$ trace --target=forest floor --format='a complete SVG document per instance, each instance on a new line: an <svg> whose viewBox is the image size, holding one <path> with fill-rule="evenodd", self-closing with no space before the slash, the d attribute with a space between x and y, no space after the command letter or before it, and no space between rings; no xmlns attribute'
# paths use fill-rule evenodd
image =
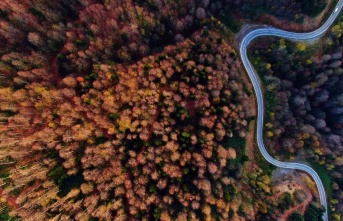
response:
<svg viewBox="0 0 343 221"><path fill-rule="evenodd" d="M246 162L245 167L248 173L249 172L253 172L255 168L257 168L256 162L255 162L254 158L255 140L255 120L252 120L249 125L248 130L246 137L246 154L249 158L249 160L250 161Z"/></svg>
<svg viewBox="0 0 343 221"><path fill-rule="evenodd" d="M279 197L284 193L288 191L291 195L297 190L303 190L306 196L303 200L303 202L290 207L290 209L284 211L277 214L276 213L277 221L286 221L289 216L294 212L298 211L302 214L304 213L307 207L314 199L314 198L318 198L318 194L313 192L308 186L308 184L303 180L308 180L308 175L304 173L291 170L287 170L279 169L273 172L273 179L275 183L273 187L273 191L275 194L270 199L277 202ZM311 182L314 182L311 180L310 178Z"/></svg>
<svg viewBox="0 0 343 221"><path fill-rule="evenodd" d="M293 193L296 190L304 190L306 194L306 198L304 200L301 204L298 204L283 212L285 213L281 214L277 220L278 221L286 221L289 216L294 212L298 211L303 214L308 204L312 201L313 197L310 190L304 184L295 182L296 181L291 181L289 184L285 183L277 188L280 188L285 190L289 189L288 186L291 186L293 190L289 191Z"/></svg>
<svg viewBox="0 0 343 221"><path fill-rule="evenodd" d="M254 157L254 150L256 147L255 143L256 125L256 120L251 120L249 123L245 139L246 139L246 143L245 148L246 154L249 158L249 161L245 163L245 169L247 172L251 172L258 167L256 164ZM241 76L242 76L243 81L247 88L251 93L251 94L248 99L249 99L250 109L251 112L253 116L257 116L257 108L256 97L254 93L253 92L253 87L251 81L246 72L242 64L239 64L239 69L242 74Z"/></svg>

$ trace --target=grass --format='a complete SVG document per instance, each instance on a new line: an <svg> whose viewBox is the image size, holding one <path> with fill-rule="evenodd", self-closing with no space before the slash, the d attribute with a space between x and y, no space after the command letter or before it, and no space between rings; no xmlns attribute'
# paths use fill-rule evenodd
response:
<svg viewBox="0 0 343 221"><path fill-rule="evenodd" d="M264 73L266 69L266 66L264 61L263 60L262 56L255 55L249 54L249 59L256 70L260 80L261 80L262 85L262 88L265 88L265 85L269 84L265 81L264 77ZM268 121L268 118L269 114L273 112L275 108L276 104L275 95L276 94L271 91L265 90L263 92L263 96L265 101L264 103L266 108L266 112L265 114L267 118L266 120Z"/></svg>
<svg viewBox="0 0 343 221"><path fill-rule="evenodd" d="M256 164L263 170L263 173L269 175L267 176L271 176L272 172L276 169L276 167L265 160L265 159L262 155L259 149L260 148L255 148L254 151L254 156ZM258 147L256 142L254 145L257 147Z"/></svg>
<svg viewBox="0 0 343 221"><path fill-rule="evenodd" d="M246 140L244 138L238 137L232 137L231 139L230 137L226 143L226 146L229 147L231 147L235 149L244 148L245 146Z"/></svg>
<svg viewBox="0 0 343 221"><path fill-rule="evenodd" d="M316 171L320 178L322 182L326 192L327 200L329 203L332 198L332 194L333 194L331 186L332 181L330 176L327 170L324 166L319 164L316 162L312 160L309 160L310 166ZM330 204L328 204L328 212L329 220L331 220L331 213Z"/></svg>
<svg viewBox="0 0 343 221"><path fill-rule="evenodd" d="M228 139L228 140L225 144L226 147L231 147L235 149L236 151L236 159L233 161L240 164L245 164L243 163L249 160L247 156L246 155L246 140L243 138L236 136L233 137Z"/></svg>
<svg viewBox="0 0 343 221"><path fill-rule="evenodd" d="M260 79L262 84L263 89L266 84L266 83L263 79L264 72L266 67L262 57L261 56L253 55L250 52L249 57L249 59L256 70L257 73ZM265 172L269 177L273 171L276 167L265 160L260 151L259 148L255 148L254 150L254 154L255 160L258 166L262 169L264 174ZM274 110L276 103L275 98L275 94L269 91L265 90L264 89L263 94L265 102L264 103L266 107L266 109L265 107L266 113L265 112L266 117L265 122L268 122L268 117L270 113ZM258 146L256 142L255 142L254 146L258 147Z"/></svg>
<svg viewBox="0 0 343 221"><path fill-rule="evenodd" d="M311 166L317 173L321 179L322 181L327 194L327 196L330 200L332 197L332 192L331 183L332 181L330 176L327 170L324 166L319 164L316 162L312 160L309 161L309 162Z"/></svg>

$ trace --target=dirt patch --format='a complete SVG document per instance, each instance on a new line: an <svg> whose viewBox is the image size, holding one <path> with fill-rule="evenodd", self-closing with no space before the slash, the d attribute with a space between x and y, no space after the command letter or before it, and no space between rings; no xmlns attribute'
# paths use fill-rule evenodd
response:
<svg viewBox="0 0 343 221"><path fill-rule="evenodd" d="M254 159L254 149L256 148L255 145L255 122L257 121L253 120L252 120L249 125L248 130L246 137L246 154L249 158L250 160L245 164L245 168L248 173L252 172L256 169L258 168Z"/></svg>
<svg viewBox="0 0 343 221"><path fill-rule="evenodd" d="M297 190L302 190L305 192L306 196L306 197L302 203L290 208L291 209L285 210L283 214L280 214L279 219L278 217L277 221L286 221L289 216L294 212L298 212L302 214L304 214L305 211L307 206L312 202L313 198L312 194L310 189L306 187L306 185L292 181L288 185L287 183L287 187L283 186L283 189L289 189L288 186L291 186L291 190L287 192L289 192L292 194Z"/></svg>
<svg viewBox="0 0 343 221"><path fill-rule="evenodd" d="M251 120L249 123L245 138L246 142L246 154L249 158L249 161L245 163L245 169L247 172L251 172L258 168L255 161L254 156L254 149L258 147L255 144L256 124L256 120ZM242 74L241 76L246 86L246 88L251 94L248 98L248 100L250 112L252 116L257 116L257 106L256 99L252 85L251 81L241 63L239 66L240 67L240 71Z"/></svg>
<svg viewBox="0 0 343 221"><path fill-rule="evenodd" d="M293 206L287 210L283 212L279 211L275 213L275 217L277 217L277 221L286 221L289 216L294 212L298 212L303 215L308 205L316 198L318 199L318 193L313 189L309 187L315 185L309 176L305 173L297 171L292 170L282 171L282 169L277 169L281 171L274 171L272 179L274 180L273 189L274 195L269 199L277 203L279 197L283 194L287 192L293 195L295 191L299 190L303 191L305 197L301 203ZM312 182L310 186L308 182ZM292 201L295 202L295 200Z"/></svg>

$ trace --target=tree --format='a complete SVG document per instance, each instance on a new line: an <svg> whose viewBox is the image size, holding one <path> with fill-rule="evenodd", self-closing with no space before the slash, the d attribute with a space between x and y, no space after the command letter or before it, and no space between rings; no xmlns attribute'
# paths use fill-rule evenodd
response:
<svg viewBox="0 0 343 221"><path fill-rule="evenodd" d="M297 212L295 212L291 214L287 219L289 221L305 221L304 217L299 213Z"/></svg>
<svg viewBox="0 0 343 221"><path fill-rule="evenodd" d="M304 220L307 221L321 221L322 219L322 215L324 214L325 210L317 207L316 205L312 204L310 204L307 208L304 215Z"/></svg>

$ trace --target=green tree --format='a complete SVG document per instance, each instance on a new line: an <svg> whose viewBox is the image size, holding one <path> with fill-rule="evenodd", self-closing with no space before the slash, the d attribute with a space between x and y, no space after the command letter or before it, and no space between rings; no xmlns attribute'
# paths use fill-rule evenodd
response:
<svg viewBox="0 0 343 221"><path fill-rule="evenodd" d="M300 214L297 212L292 213L290 216L289 216L287 220L290 221L304 221L304 217Z"/></svg>

